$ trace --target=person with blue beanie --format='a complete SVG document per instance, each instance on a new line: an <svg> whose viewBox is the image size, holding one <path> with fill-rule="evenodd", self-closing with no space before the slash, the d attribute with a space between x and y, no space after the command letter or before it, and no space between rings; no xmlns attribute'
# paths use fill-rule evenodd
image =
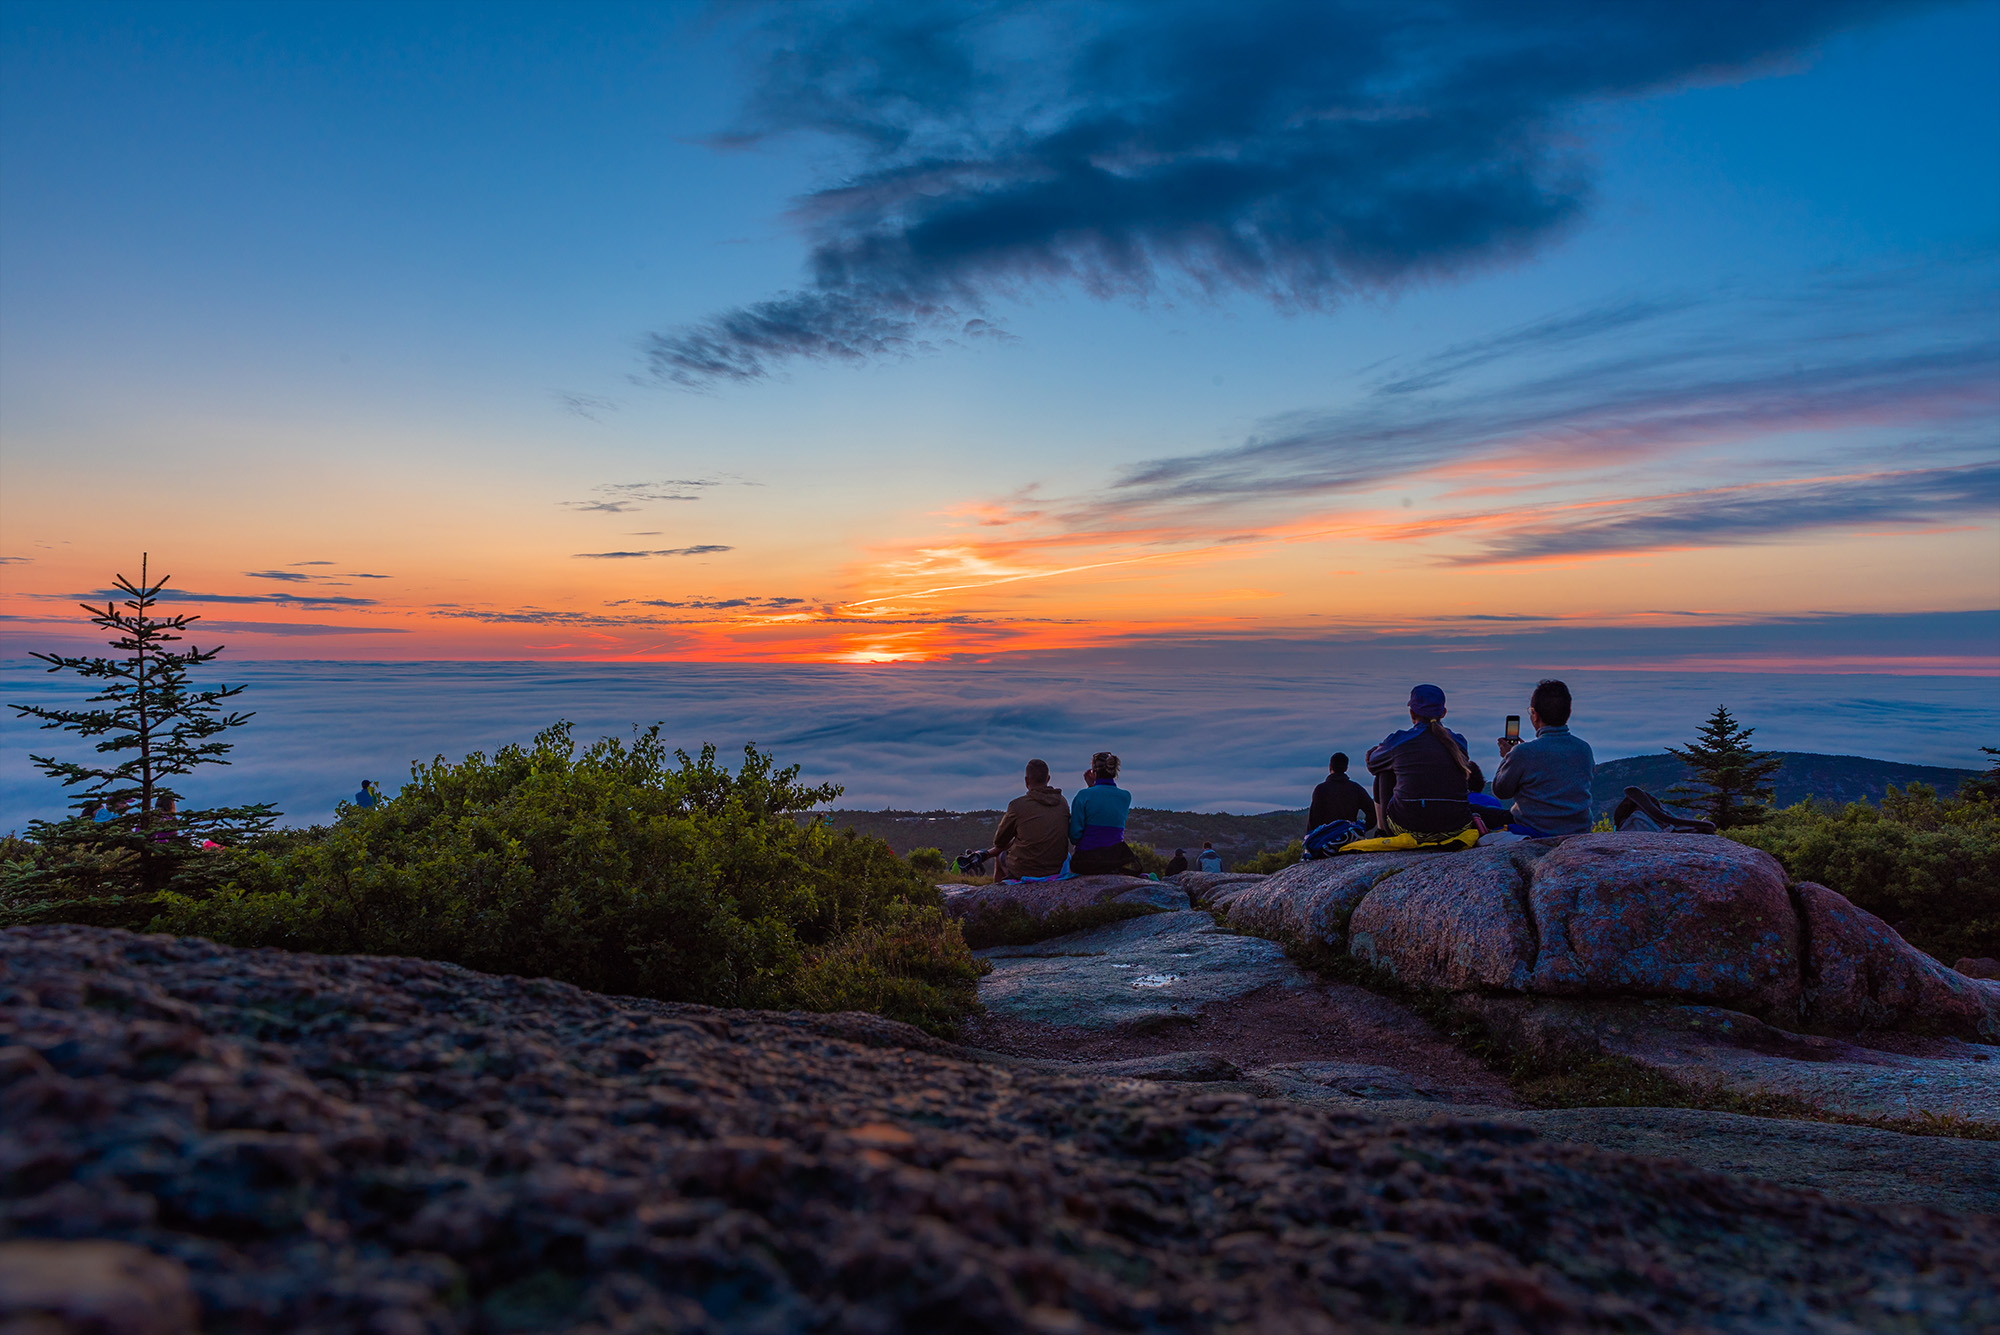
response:
<svg viewBox="0 0 2000 1335"><path fill-rule="evenodd" d="M1478 764L1469 758L1464 737L1445 728L1446 696L1436 685L1420 684L1411 690L1408 705L1412 727L1391 734L1367 753L1366 766L1376 780L1376 805L1385 828L1393 834L1408 834L1424 842L1438 842L1457 837L1473 826L1469 794L1483 790L1486 782Z"/></svg>

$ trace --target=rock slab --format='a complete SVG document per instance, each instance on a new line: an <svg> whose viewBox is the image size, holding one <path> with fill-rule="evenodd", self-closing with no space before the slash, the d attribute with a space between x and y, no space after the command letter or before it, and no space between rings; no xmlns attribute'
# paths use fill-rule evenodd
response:
<svg viewBox="0 0 2000 1335"><path fill-rule="evenodd" d="M566 1332L581 1335L764 1330L1049 1332L1766 1330L1977 1332L2000 1322L2000 1219L1853 1203L1538 1138L1485 1119L1387 1125L1351 1112L1261 1099L1211 1084L1085 1080L989 1061L871 1017L775 1015L664 1005L408 960L300 956L65 926L0 931L0 1241L123 1243L183 1268L207 1331ZM264 1136L258 1172L219 1182L211 1165L241 1160L244 1135Z"/></svg>
<svg viewBox="0 0 2000 1335"><path fill-rule="evenodd" d="M969 921L985 917L1018 913L1042 920L1057 912L1085 910L1107 905L1126 905L1141 909L1186 910L1192 907L1186 890L1171 882L1119 875L1095 875L1050 882L1002 883L980 886L942 885L945 910L953 917Z"/></svg>
<svg viewBox="0 0 2000 1335"><path fill-rule="evenodd" d="M1275 942L1220 930L1206 912L1186 911L1141 917L1024 946L997 947L975 952L995 967L979 984L981 1000L990 1010L1007 1017L1070 1028L1095 1029L1192 1017L1203 1005L1244 995L1270 985L1304 986L1306 979Z"/></svg>
<svg viewBox="0 0 2000 1335"><path fill-rule="evenodd" d="M1814 1026L1843 1031L1925 1028L1938 1032L2000 1043L2000 1011L1979 984L1910 946L1884 921L1823 886L1803 881L1793 891L1806 925L1805 1017Z"/></svg>
<svg viewBox="0 0 2000 1335"><path fill-rule="evenodd" d="M1348 926L1349 953L1412 986L1451 991L1485 990L1522 991L1530 986L1536 955L1535 931L1527 910L1526 886L1536 861L1548 855L1544 848L1524 843L1435 856L1429 861L1402 867L1376 884L1354 910Z"/></svg>

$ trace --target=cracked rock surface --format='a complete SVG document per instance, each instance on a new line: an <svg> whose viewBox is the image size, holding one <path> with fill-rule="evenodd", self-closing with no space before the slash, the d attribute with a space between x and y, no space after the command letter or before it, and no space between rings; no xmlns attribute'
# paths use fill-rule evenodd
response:
<svg viewBox="0 0 2000 1335"><path fill-rule="evenodd" d="M63 1264L194 1299L202 1331L1188 1331L1981 1330L1999 1322L2000 1220L1913 1208L1873 1207L1534 1138L1522 1129L1463 1119L1401 1124L1196 1085L1074 1076L974 1056L868 1016L789 1016L658 1005L412 960L302 956L73 926L0 932L0 1275ZM30 1292L6 1288L0 1321L24 1329L70 1329Z"/></svg>

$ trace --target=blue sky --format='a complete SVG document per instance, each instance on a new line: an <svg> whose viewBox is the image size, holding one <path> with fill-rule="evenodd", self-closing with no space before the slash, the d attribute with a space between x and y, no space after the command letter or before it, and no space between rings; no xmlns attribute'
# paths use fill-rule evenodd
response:
<svg viewBox="0 0 2000 1335"><path fill-rule="evenodd" d="M75 635L73 599L150 552L238 657L454 660L1002 661L1232 644L1247 676L1275 646L1452 643L1470 627L1509 626L1522 664L1570 631L1643 636L1651 669L1980 675L2000 669L1990 634L1880 635L1881 616L1957 617L2000 606L2000 125L1993 75L2000 4L1431 4L973 3L660 5L16 4L0 9L0 625L10 655Z"/></svg>

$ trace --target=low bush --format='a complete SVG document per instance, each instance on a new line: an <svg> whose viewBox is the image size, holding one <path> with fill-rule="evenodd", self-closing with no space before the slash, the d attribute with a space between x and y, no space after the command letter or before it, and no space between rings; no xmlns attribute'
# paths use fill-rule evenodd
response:
<svg viewBox="0 0 2000 1335"><path fill-rule="evenodd" d="M913 870L924 876L942 875L954 867L953 859L937 848L917 848L911 850L906 859Z"/></svg>
<svg viewBox="0 0 2000 1335"><path fill-rule="evenodd" d="M1167 911L1157 906L1114 902L1070 908L1059 908L1039 918L1017 903L1008 903L968 917L963 924L964 939L973 949L1030 944L1053 938L1090 930L1128 919Z"/></svg>
<svg viewBox="0 0 2000 1335"><path fill-rule="evenodd" d="M1232 870L1239 872L1261 874L1271 874L1304 860L1304 848L1302 839L1295 839L1281 849L1265 849L1237 864Z"/></svg>
<svg viewBox="0 0 2000 1335"><path fill-rule="evenodd" d="M450 961L479 970L556 978L602 992L726 1006L826 1009L859 1005L943 1033L976 1007L978 965L940 911L940 893L880 840L790 818L838 794L836 787L808 788L752 748L736 774L716 764L713 746L696 758L666 750L656 726L630 742L604 739L578 754L565 723L521 747L413 767L411 782L393 799L371 809L345 807L330 828L282 835L237 858L233 880L207 897L167 894L154 928L236 944L330 953L395 954Z"/></svg>
<svg viewBox="0 0 2000 1335"><path fill-rule="evenodd" d="M1928 785L1913 784L1905 791L1891 787L1879 808L1861 802L1833 808L1808 802L1780 810L1759 825L1732 828L1727 836L1776 855L1793 878L1821 883L1888 922L1910 943L1949 964L1964 956L2000 957L2000 807L1981 797L1942 800Z"/></svg>

